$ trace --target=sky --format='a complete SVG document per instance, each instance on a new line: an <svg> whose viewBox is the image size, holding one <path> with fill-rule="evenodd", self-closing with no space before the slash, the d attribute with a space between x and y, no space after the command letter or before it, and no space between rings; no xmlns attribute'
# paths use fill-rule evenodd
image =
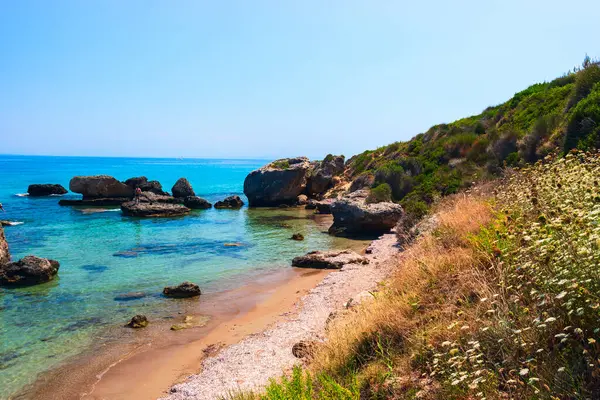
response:
<svg viewBox="0 0 600 400"><path fill-rule="evenodd" d="M351 155L397 141L404 141L438 123L447 122L478 113L489 106L501 103L531 84L556 78L581 62L585 55L600 57L600 1L529 0L425 1L333 0L128 1L0 0L0 154L42 155L243 158L272 158L303 155L318 159L329 153Z"/></svg>

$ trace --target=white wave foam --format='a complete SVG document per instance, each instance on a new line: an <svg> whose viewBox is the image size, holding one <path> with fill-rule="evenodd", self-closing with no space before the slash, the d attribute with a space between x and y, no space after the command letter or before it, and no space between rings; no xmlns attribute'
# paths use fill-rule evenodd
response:
<svg viewBox="0 0 600 400"><path fill-rule="evenodd" d="M18 221L4 221L3 223L10 226L15 226L19 225L24 224L24 222Z"/></svg>
<svg viewBox="0 0 600 400"><path fill-rule="evenodd" d="M27 193L18 193L16 194L15 195L15 196L20 197L26 197L30 195Z"/></svg>

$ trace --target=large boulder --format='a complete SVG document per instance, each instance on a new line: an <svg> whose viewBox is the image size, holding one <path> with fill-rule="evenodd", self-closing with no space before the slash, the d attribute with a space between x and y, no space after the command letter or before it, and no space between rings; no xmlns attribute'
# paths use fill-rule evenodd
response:
<svg viewBox="0 0 600 400"><path fill-rule="evenodd" d="M237 209L241 208L244 204L244 203L239 196L230 196L225 198L225 199L221 201L217 201L214 206L216 208L221 209L226 208L233 209Z"/></svg>
<svg viewBox="0 0 600 400"><path fill-rule="evenodd" d="M84 200L90 199L109 198L129 198L133 197L134 189L127 185L110 176L104 175L99 175L95 176L77 176L71 179L69 186L69 189L73 192L82 194Z"/></svg>
<svg viewBox="0 0 600 400"><path fill-rule="evenodd" d="M363 173L356 178L350 185L349 192L354 192L362 189L369 188L373 186L375 182L375 176L370 173Z"/></svg>
<svg viewBox="0 0 600 400"><path fill-rule="evenodd" d="M5 238L4 232L1 224L0 227L0 266L10 262L10 255L7 242Z"/></svg>
<svg viewBox="0 0 600 400"><path fill-rule="evenodd" d="M281 159L274 161L259 169L251 172L245 179L244 184L244 193L248 198L250 207L267 207L278 206L282 204L293 204L297 202L297 197L305 192L307 183L307 176L311 166L308 158L304 157Z"/></svg>
<svg viewBox="0 0 600 400"><path fill-rule="evenodd" d="M329 233L338 236L352 236L364 234L379 234L387 232L394 227L403 214L403 210L400 205L390 202L384 202L369 204L365 201L369 194L369 190L358 190L342 198L335 201L331 204L331 209L334 219L332 226L329 229Z"/></svg>
<svg viewBox="0 0 600 400"><path fill-rule="evenodd" d="M330 199L320 201L316 202L316 209L318 214L331 214L331 206L334 200Z"/></svg>
<svg viewBox="0 0 600 400"><path fill-rule="evenodd" d="M334 156L330 154L313 169L308 180L307 189L307 194L310 196L316 196L324 193L334 185L334 177L344 173L344 164L345 160L344 156Z"/></svg>
<svg viewBox="0 0 600 400"><path fill-rule="evenodd" d="M179 198L183 198L196 195L189 181L185 178L180 178L174 185L172 188L172 196Z"/></svg>
<svg viewBox="0 0 600 400"><path fill-rule="evenodd" d="M179 298L186 298L193 297L201 295L201 291L198 285L188 281L186 281L176 286L168 286L163 289L163 294L168 297Z"/></svg>
<svg viewBox="0 0 600 400"><path fill-rule="evenodd" d="M339 251L333 250L331 251L312 251L303 256L295 257L292 261L292 266L302 268L331 269L339 269L348 264L368 264L368 259L350 250Z"/></svg>
<svg viewBox="0 0 600 400"><path fill-rule="evenodd" d="M60 184L33 184L28 186L27 192L31 197L35 197L55 195L63 195L69 192Z"/></svg>
<svg viewBox="0 0 600 400"><path fill-rule="evenodd" d="M57 275L59 268L59 263L54 260L50 260L33 256L27 256L18 261L0 265L0 285L9 286L26 286L38 284L50 281Z"/></svg>
<svg viewBox="0 0 600 400"><path fill-rule="evenodd" d="M189 208L192 209L208 209L212 207L212 204L206 200L200 197L196 196L189 196L184 199L184 205Z"/></svg>
<svg viewBox="0 0 600 400"><path fill-rule="evenodd" d="M141 201L138 203L131 201L121 204L122 214L126 216L139 217L172 217L185 215L189 213L190 209L180 204L160 203L150 203Z"/></svg>
<svg viewBox="0 0 600 400"><path fill-rule="evenodd" d="M158 181L154 180L149 182L146 176L142 176L140 177L134 177L128 179L123 183L130 187L134 190L139 187L142 192L149 192L154 193L158 195L162 195L166 196L169 195L167 192L163 191L162 185Z"/></svg>

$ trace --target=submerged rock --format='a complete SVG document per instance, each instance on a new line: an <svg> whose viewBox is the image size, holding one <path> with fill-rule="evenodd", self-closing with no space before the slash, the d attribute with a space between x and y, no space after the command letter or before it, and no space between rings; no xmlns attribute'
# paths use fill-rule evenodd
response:
<svg viewBox="0 0 600 400"><path fill-rule="evenodd" d="M186 298L193 297L201 295L201 291L198 285L191 282L186 281L176 286L168 286L163 289L163 294L168 297L177 298Z"/></svg>
<svg viewBox="0 0 600 400"><path fill-rule="evenodd" d="M331 205L331 211L335 220L329 229L329 233L338 236L348 236L364 234L379 234L387 232L394 227L403 214L403 210L400 205L390 202L384 202L369 204L365 201L369 193L368 190L359 190L335 201Z"/></svg>
<svg viewBox="0 0 600 400"><path fill-rule="evenodd" d="M183 198L196 195L190 183L187 179L182 177L176 182L172 188L172 196L179 198Z"/></svg>
<svg viewBox="0 0 600 400"><path fill-rule="evenodd" d="M57 274L60 266L57 261L33 256L27 256L20 260L0 265L0 285L11 286L28 286L47 282L53 279Z"/></svg>
<svg viewBox="0 0 600 400"><path fill-rule="evenodd" d="M84 200L90 199L109 198L131 198L134 193L134 189L111 176L103 175L98 175L96 176L77 176L71 179L69 186L70 190L73 192L82 194Z"/></svg>
<svg viewBox="0 0 600 400"><path fill-rule="evenodd" d="M221 201L217 201L214 206L216 208L221 209L228 208L233 209L237 209L241 208L244 204L244 203L239 196L230 196L225 198L225 199Z"/></svg>
<svg viewBox="0 0 600 400"><path fill-rule="evenodd" d="M191 328L197 327L201 327L206 325L211 318L207 316L186 316L182 324L176 324L172 325L170 329L176 331Z"/></svg>
<svg viewBox="0 0 600 400"><path fill-rule="evenodd" d="M69 199L62 199L57 203L61 206L114 206L118 206L126 202L131 201L131 198L128 197L124 198L105 198L85 199L81 200Z"/></svg>
<svg viewBox="0 0 600 400"><path fill-rule="evenodd" d="M126 293L115 296L114 299L116 301L128 301L135 300L143 298L147 296L146 293L142 292L128 292L130 293Z"/></svg>
<svg viewBox="0 0 600 400"><path fill-rule="evenodd" d="M252 172L245 178L244 185L244 193L248 198L250 207L271 207L278 206L282 204L293 204L297 201L297 197L304 192L306 188L308 171L312 168L308 158L304 157L281 159L272 162Z"/></svg>
<svg viewBox="0 0 600 400"><path fill-rule="evenodd" d="M291 239L293 240L300 241L304 240L304 236L300 233L296 233L292 235Z"/></svg>
<svg viewBox="0 0 600 400"><path fill-rule="evenodd" d="M27 192L31 197L35 197L55 195L63 195L69 192L64 187L59 184L33 184L29 186Z"/></svg>
<svg viewBox="0 0 600 400"><path fill-rule="evenodd" d="M172 217L185 215L189 213L190 209L182 205L165 203L151 203L130 201L121 205L122 214L126 216L139 217Z"/></svg>
<svg viewBox="0 0 600 400"><path fill-rule="evenodd" d="M7 242L5 238L4 231L1 225L0 228L0 268L2 267L1 266L10 262L10 255Z"/></svg>
<svg viewBox="0 0 600 400"><path fill-rule="evenodd" d="M212 204L206 200L200 197L196 196L189 196L184 199L184 205L189 208L192 209L208 209L212 207Z"/></svg>
<svg viewBox="0 0 600 400"><path fill-rule="evenodd" d="M346 264L366 264L369 262L367 258L361 256L355 252L350 250L346 250L342 251L312 251L303 256L295 257L292 261L292 266L302 268L331 269L340 269Z"/></svg>
<svg viewBox="0 0 600 400"><path fill-rule="evenodd" d="M136 329L143 328L147 326L148 326L149 322L146 316L144 315L135 315L126 326L132 328Z"/></svg>

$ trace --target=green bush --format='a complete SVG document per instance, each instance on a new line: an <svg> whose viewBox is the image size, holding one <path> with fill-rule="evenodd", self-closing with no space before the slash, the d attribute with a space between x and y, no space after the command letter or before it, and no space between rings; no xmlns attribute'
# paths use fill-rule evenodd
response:
<svg viewBox="0 0 600 400"><path fill-rule="evenodd" d="M288 169L290 165L288 160L284 160L277 160L271 163L271 165L273 168L282 169Z"/></svg>
<svg viewBox="0 0 600 400"><path fill-rule="evenodd" d="M597 83L589 95L584 100L580 101L572 111L569 121L565 138L564 149L566 151L576 147L580 147L586 149L599 146L600 135L600 83Z"/></svg>
<svg viewBox="0 0 600 400"><path fill-rule="evenodd" d="M569 100L568 109L574 106L589 94L596 83L600 82L600 66L597 64L586 64L584 60L585 68L576 74L575 83L572 94Z"/></svg>
<svg viewBox="0 0 600 400"><path fill-rule="evenodd" d="M370 189L370 193L365 202L369 204L383 202L387 202L391 201L392 191L389 184L385 183L382 183Z"/></svg>

